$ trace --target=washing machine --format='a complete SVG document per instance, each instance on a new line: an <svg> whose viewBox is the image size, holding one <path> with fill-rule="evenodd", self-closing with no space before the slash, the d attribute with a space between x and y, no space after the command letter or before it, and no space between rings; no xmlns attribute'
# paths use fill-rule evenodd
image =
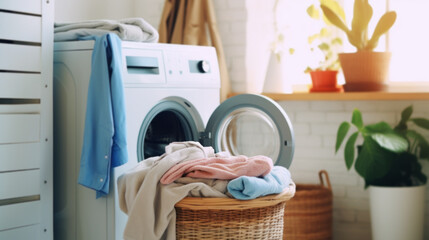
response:
<svg viewBox="0 0 429 240"><path fill-rule="evenodd" d="M174 141L198 141L207 146L213 146L216 152L227 151L234 155L242 154L247 156L264 155L271 157L276 165L289 166L292 160L294 145L293 130L288 116L278 104L270 99L259 95L243 94L228 99L221 104L219 99L220 77L215 49L211 47L165 44L122 42L123 74L127 137L128 163L112 170L110 186L110 192L107 196L96 199L94 191L77 184L85 121L86 101L91 69L91 58L94 41L55 42L54 53L54 225L54 239L69 240L120 240L128 217L119 209L116 180L122 174L146 158L163 154L165 146Z"/></svg>

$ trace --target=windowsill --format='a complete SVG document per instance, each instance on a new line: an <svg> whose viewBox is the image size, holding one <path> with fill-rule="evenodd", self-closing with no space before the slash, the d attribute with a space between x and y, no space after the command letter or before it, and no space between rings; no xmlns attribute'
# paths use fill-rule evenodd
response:
<svg viewBox="0 0 429 240"><path fill-rule="evenodd" d="M294 86L294 93L260 93L276 101L296 100L303 101L323 100L324 101L353 100L429 100L429 84L424 83L412 84L400 84L396 83L394 84L390 84L387 91L367 92L328 92L312 93L308 92L308 86ZM231 96L236 95L240 93L233 93Z"/></svg>

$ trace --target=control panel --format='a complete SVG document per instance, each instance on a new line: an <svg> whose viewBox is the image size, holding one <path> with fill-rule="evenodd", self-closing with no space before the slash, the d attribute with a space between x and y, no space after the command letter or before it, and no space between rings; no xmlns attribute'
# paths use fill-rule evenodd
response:
<svg viewBox="0 0 429 240"><path fill-rule="evenodd" d="M124 86L143 87L180 87L203 88L220 88L220 77L216 51L214 47L189 45L169 44L130 42L122 41L123 72ZM55 51L72 50L81 50L92 51L93 45L93 41L76 41L68 43L55 43Z"/></svg>

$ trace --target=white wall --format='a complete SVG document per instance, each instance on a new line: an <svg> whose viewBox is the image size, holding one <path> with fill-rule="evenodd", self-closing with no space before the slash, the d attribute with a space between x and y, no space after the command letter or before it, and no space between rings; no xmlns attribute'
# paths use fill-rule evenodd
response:
<svg viewBox="0 0 429 240"><path fill-rule="evenodd" d="M159 20L163 7L164 1L158 0L55 0L55 22L64 22L101 19L120 19L134 17L143 17L154 26L158 29Z"/></svg>
<svg viewBox="0 0 429 240"><path fill-rule="evenodd" d="M363 182L354 171L348 172L341 155L334 155L334 146L336 130L341 121L350 119L353 108L357 107L362 110L365 122L369 123L384 120L395 122L398 118L400 111L406 106L413 102L416 116L421 116L429 118L429 101L282 101L280 103L291 118L296 133L296 148L295 155L291 168L294 180L299 183L318 183L317 174L319 170L326 169L330 175L334 190L334 238L339 240L370 239L370 229L368 203L368 192L363 189ZM268 56L266 51L269 46L269 34L272 34L270 14L274 0L265 1L251 0L213 0L215 7L219 28L227 59L227 63L233 90L239 92L251 88L244 83L247 78L255 79L264 77ZM144 18L157 28L164 1L156 0L56 0L55 21L71 21L106 18L116 19L139 16ZM426 232L425 239L429 239L429 203L427 199L426 218ZM425 172L429 174L429 164L425 162Z"/></svg>

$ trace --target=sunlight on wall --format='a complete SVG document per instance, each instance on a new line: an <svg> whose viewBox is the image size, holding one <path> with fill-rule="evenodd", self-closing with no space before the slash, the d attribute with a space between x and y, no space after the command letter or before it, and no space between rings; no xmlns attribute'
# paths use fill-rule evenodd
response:
<svg viewBox="0 0 429 240"><path fill-rule="evenodd" d="M286 1L280 1L278 13L279 30L284 33L285 40L284 41L284 56L286 64L287 81L293 84L299 84L310 83L310 75L303 73L307 66L317 64L319 57L310 51L310 47L307 42L308 37L313 34L319 32L321 25L319 25L307 15L306 10L311 4L309 1L292 1L288 0ZM290 55L287 50L291 48L294 49L294 53Z"/></svg>
<svg viewBox="0 0 429 240"><path fill-rule="evenodd" d="M396 0L390 0L390 9L397 11L398 15L397 20L390 33L389 38L389 47L392 52L390 79L392 81L414 81L419 82L424 81L429 82L426 71L428 66L429 46L428 42L429 34L427 30L427 25L429 22L429 16L428 12L429 6L429 1L425 0L414 0L410 1Z"/></svg>

